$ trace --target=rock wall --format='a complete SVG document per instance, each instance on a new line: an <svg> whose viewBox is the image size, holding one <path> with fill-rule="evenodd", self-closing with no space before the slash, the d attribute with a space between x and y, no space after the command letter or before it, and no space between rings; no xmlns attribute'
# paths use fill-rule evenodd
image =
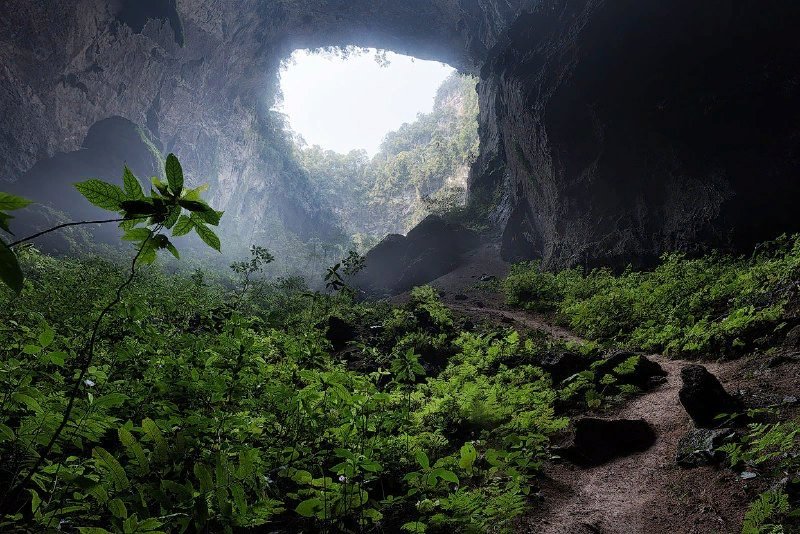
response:
<svg viewBox="0 0 800 534"><path fill-rule="evenodd" d="M352 44L379 47L448 62L467 72L480 73L482 154L472 171L470 196L496 224L506 258L541 258L547 266L646 263L667 249L697 250L708 245L743 248L784 231L800 230L792 201L798 194L797 165L799 42L792 37L800 19L800 5L790 0L677 0L667 3L654 0L140 0L5 0L0 9L0 177L20 181L40 160L79 150L92 125L116 116L138 125L162 152L178 152L193 182L211 181L216 204L227 211L234 233L253 235L276 217L296 235L331 237L336 233L328 213L322 212L283 135L281 118L270 112L280 61L294 48Z"/></svg>
<svg viewBox="0 0 800 534"><path fill-rule="evenodd" d="M569 265L645 265L667 250L696 251L710 245L744 251L759 241L800 229L794 206L800 187L798 179L800 116L800 42L792 35L800 19L800 4L788 1L741 1L559 0L542 3L537 9L520 17L491 55L481 71L482 141L484 151L472 184L488 191L498 187L505 193L494 212L503 228L503 254L510 259L540 258L548 268Z"/></svg>

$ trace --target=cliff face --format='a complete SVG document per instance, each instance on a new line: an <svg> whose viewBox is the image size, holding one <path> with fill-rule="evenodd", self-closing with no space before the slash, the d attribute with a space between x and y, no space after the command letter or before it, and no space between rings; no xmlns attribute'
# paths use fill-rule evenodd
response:
<svg viewBox="0 0 800 534"><path fill-rule="evenodd" d="M792 31L800 20L800 5L787 1L717 1L559 0L546 2L518 18L486 62L481 73L482 157L475 170L473 190L503 191L495 213L503 226L503 254L509 258L542 258L546 266L647 264L665 250L696 250L708 245L745 249L758 242L800 228L793 206L800 190L796 175L798 164L800 46Z"/></svg>
<svg viewBox="0 0 800 534"><path fill-rule="evenodd" d="M211 181L216 204L227 211L232 232L251 236L275 217L299 236L336 234L283 139L281 120L270 112L279 64L294 48L351 44L379 47L448 62L467 72L480 73L482 153L471 174L471 198L484 204L503 237L504 252L509 258L541 257L548 266L642 260L669 248L696 248L707 243L742 246L797 227L790 199L797 193L798 44L791 36L800 19L797 4L787 0L706 1L572 0L84 0L40 2L8 0L0 8L0 177L25 185L25 177L38 162L80 149L92 125L117 116L138 126L161 152L177 152L195 181ZM79 177L64 175L52 179L73 181Z"/></svg>

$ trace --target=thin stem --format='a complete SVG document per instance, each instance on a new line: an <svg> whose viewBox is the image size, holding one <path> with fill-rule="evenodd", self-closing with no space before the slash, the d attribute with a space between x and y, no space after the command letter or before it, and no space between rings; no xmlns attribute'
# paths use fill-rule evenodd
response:
<svg viewBox="0 0 800 534"><path fill-rule="evenodd" d="M22 481L12 487L6 494L15 494L27 485L49 455L68 422L86 375L93 359L94 348L102 322L106 316L122 299L122 292L133 282L136 272L136 265L138 260L145 248L149 239L161 229L157 228L142 244L132 261L129 275L125 282L118 287L114 298L101 312L94 324L90 338L83 351L85 355L81 366L79 375L75 381L69 395L69 400L60 423L43 451Z"/></svg>
<svg viewBox="0 0 800 534"><path fill-rule="evenodd" d="M30 241L52 232L66 228L75 226L93 224L100 224L122 222L133 220L141 220L146 218L144 217L125 217L121 218L103 220L83 221L64 223L30 236L16 241L9 244L8 247L11 248Z"/></svg>

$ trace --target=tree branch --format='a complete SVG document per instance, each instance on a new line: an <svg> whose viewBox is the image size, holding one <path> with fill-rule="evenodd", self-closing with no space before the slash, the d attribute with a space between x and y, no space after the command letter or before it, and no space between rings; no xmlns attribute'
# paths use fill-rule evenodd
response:
<svg viewBox="0 0 800 534"><path fill-rule="evenodd" d="M103 220L83 221L66 223L58 225L49 229L11 243L7 246L10 248L14 247L55 231L69 227L92 224L101 224L145 219L147 217L125 217L123 218L111 219Z"/></svg>

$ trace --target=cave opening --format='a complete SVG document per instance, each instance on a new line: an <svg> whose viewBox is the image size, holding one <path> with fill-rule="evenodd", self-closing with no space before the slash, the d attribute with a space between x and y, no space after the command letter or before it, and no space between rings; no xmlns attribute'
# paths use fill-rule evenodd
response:
<svg viewBox="0 0 800 534"><path fill-rule="evenodd" d="M388 234L405 234L428 215L449 215L465 207L469 168L478 154L478 102L475 77L460 74L451 66L382 50L352 47L298 50L283 62L280 74L280 91L275 110L283 115L300 164L319 193L320 198L335 215L340 226L359 249L366 250Z"/></svg>

